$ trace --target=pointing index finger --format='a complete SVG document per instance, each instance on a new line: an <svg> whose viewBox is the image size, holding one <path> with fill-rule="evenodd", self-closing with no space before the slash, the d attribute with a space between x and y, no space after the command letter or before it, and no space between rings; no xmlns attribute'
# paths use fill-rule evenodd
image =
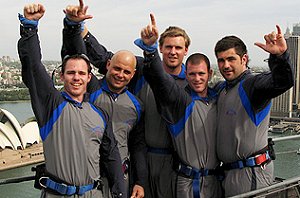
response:
<svg viewBox="0 0 300 198"><path fill-rule="evenodd" d="M280 29L279 25L276 25L277 30L278 34L282 34L281 31L281 27Z"/></svg>
<svg viewBox="0 0 300 198"><path fill-rule="evenodd" d="M84 6L83 0L79 0L79 4L80 8L83 8Z"/></svg>
<svg viewBox="0 0 300 198"><path fill-rule="evenodd" d="M154 14L150 13L151 24L152 26L156 26L156 22L155 19Z"/></svg>

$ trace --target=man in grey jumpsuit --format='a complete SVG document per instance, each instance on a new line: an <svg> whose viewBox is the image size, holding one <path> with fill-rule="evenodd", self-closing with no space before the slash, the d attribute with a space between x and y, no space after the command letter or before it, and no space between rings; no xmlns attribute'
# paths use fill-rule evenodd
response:
<svg viewBox="0 0 300 198"><path fill-rule="evenodd" d="M174 79L164 71L155 44L157 42L158 32L153 14L150 14L152 24L141 30L141 39L136 40L135 43L144 50L145 59L144 74L153 91L159 111L163 118L166 122L174 144L175 151L177 152L179 160L178 164L175 168L178 173L176 188L176 197L185 198L197 198L201 197L205 198L212 197L217 198L222 196L220 181L217 179L218 173L216 169L219 164L216 153L217 111L216 101L217 97L216 92L208 87L208 82L212 74L209 59L204 55L200 53L196 53L189 56L186 62L186 69L185 73L188 84L184 89L176 84Z"/></svg>
<svg viewBox="0 0 300 198"><path fill-rule="evenodd" d="M218 109L217 153L220 160L224 163L225 177L223 184L225 191L225 196L232 196L271 185L273 181L273 164L271 160L271 156L272 152L268 145L268 133L270 113L271 99L285 92L293 86L293 74L289 60L286 42L278 25L277 27L277 33L273 32L265 36L266 44L256 43L254 44L271 54L268 61L270 72L266 72L256 75L251 74L247 66L249 58L246 47L242 40L235 36L227 36L218 41L215 47L215 52L220 72L226 81L218 85L220 92L217 105Z"/></svg>
<svg viewBox="0 0 300 198"><path fill-rule="evenodd" d="M150 189L145 189L145 197L150 198L175 198L175 190L176 174L173 168L173 153L172 142L165 122L158 113L154 96L150 87L143 74L144 59L141 57L136 57L137 61L137 70L134 77L130 82L128 86L129 90L141 99L145 108L145 138L148 149L147 155L147 159L149 175L149 183ZM186 85L185 74L184 76L185 67L182 62L184 57L187 54L190 43L190 39L184 30L178 27L171 26L161 34L159 42L160 51L163 57L163 66L166 72L176 80L176 83L183 87ZM97 41L95 37L87 30L86 25L81 33L86 48L87 54L92 64L99 68L99 72L103 74L107 72L106 66L107 62L113 55L113 53L109 51ZM90 14L84 17L90 18Z"/></svg>
<svg viewBox="0 0 300 198"><path fill-rule="evenodd" d="M128 190L127 194L137 198L144 198L144 187L147 179L146 162L146 147L144 137L144 130L143 105L141 101L126 88L135 73L136 67L136 58L130 51L124 50L120 50L111 57L106 66L107 70L105 77L99 80L93 75L91 81L89 82L87 90L90 94L90 102L100 107L106 111L111 118L113 130L117 141L121 157L124 174L124 180L128 186ZM86 16L83 12L87 10L81 0L79 5L68 6L65 10L66 16L64 20L63 43L62 57L66 54L70 54L87 53L81 38L81 27L80 25ZM110 194L107 181L103 178L104 182L104 197L108 198ZM129 182L133 184L133 189L129 189ZM102 175L106 175L104 170Z"/></svg>
<svg viewBox="0 0 300 198"><path fill-rule="evenodd" d="M22 66L22 77L25 84L29 89L32 107L40 129L40 133L43 144L46 170L43 176L39 178L39 184L42 189L41 197L99 197L101 191L97 189L100 178L100 157L103 165L108 171L108 177L110 180L113 197L125 197L125 185L122 178L123 174L120 166L121 160L112 128L106 113L88 102L90 96L86 93L87 85L91 78L91 67L88 58L83 55L77 55L66 57L62 64L62 71L60 75L61 79L64 83L64 92L60 92L55 88L51 79L41 61L41 52L37 30L38 21L44 15L45 9L43 5L39 4L29 4L24 7L24 15L19 15L21 25L20 29L21 37L18 43L18 51Z"/></svg>

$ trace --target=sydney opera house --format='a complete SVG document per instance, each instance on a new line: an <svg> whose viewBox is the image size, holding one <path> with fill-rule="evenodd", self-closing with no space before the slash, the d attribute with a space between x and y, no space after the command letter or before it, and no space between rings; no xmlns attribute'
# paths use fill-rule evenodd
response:
<svg viewBox="0 0 300 198"><path fill-rule="evenodd" d="M16 118L8 111L0 108L0 150L7 149L17 150L22 149L22 150L32 145L33 144L38 144L40 141L39 129L37 123L34 119L27 121L22 127Z"/></svg>

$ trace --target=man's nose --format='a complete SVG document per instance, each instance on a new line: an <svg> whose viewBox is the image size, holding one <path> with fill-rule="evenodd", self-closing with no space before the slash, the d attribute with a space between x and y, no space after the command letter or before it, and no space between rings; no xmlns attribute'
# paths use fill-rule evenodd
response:
<svg viewBox="0 0 300 198"><path fill-rule="evenodd" d="M176 49L177 48L173 47L171 49L171 54L175 54L176 53Z"/></svg>

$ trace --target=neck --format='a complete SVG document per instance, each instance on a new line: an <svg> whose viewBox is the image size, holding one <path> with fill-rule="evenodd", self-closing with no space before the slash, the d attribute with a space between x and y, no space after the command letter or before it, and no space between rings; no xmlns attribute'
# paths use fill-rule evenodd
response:
<svg viewBox="0 0 300 198"><path fill-rule="evenodd" d="M198 93L197 93L199 97L205 98L208 97L207 90L202 91L204 92Z"/></svg>
<svg viewBox="0 0 300 198"><path fill-rule="evenodd" d="M174 67L170 67L164 64L163 66L165 71L169 74L174 75L179 75L181 71L181 65L179 66Z"/></svg>

